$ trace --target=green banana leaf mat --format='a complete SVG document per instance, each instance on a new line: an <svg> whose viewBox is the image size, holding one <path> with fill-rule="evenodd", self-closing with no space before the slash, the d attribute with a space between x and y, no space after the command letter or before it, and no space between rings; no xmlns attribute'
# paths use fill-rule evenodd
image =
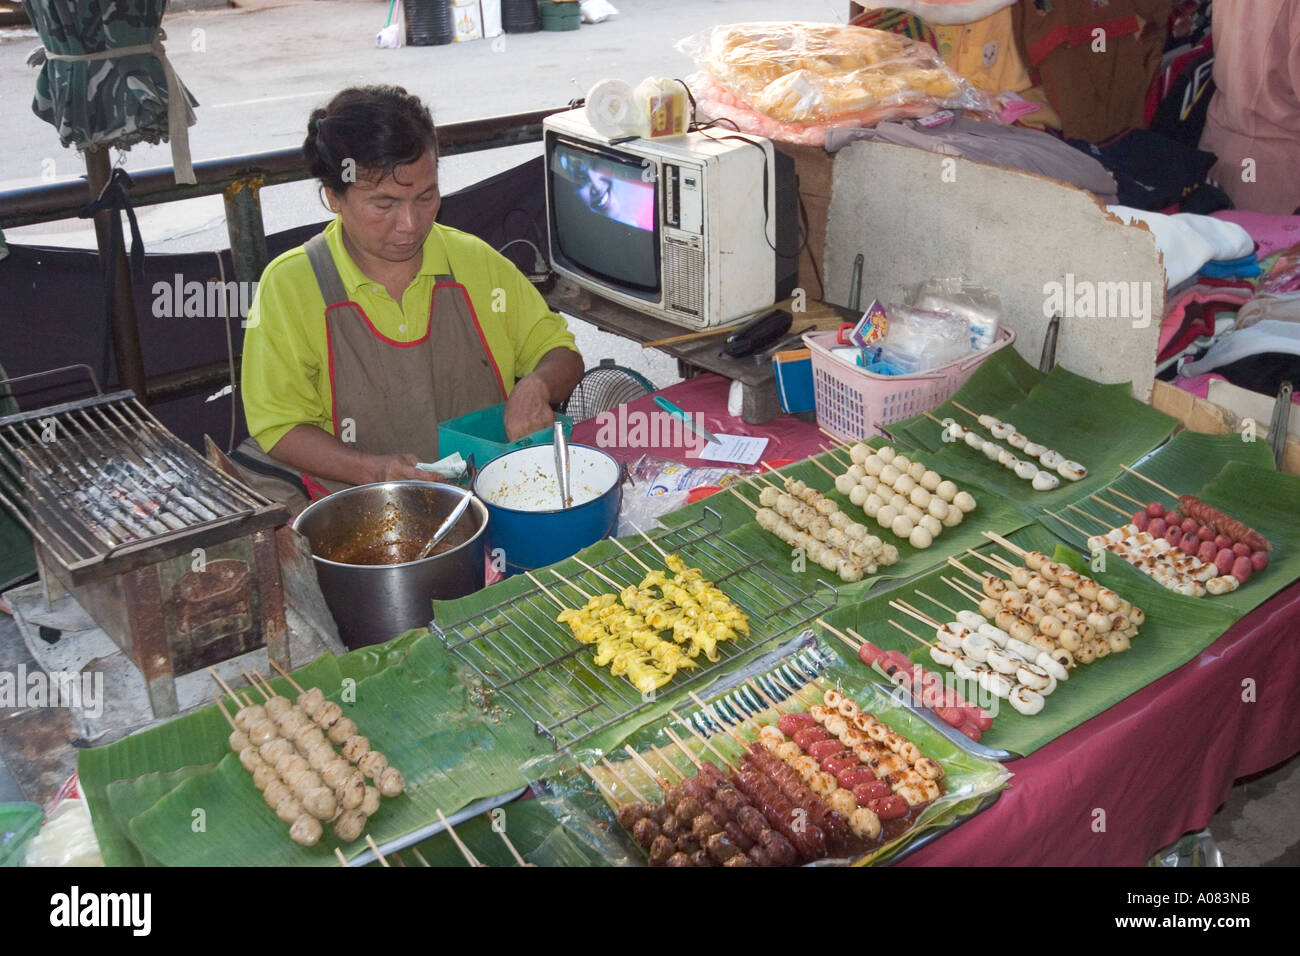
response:
<svg viewBox="0 0 1300 956"><path fill-rule="evenodd" d="M957 685L966 699L991 710L998 704L993 726L982 735L982 745L1026 756L1194 658L1227 630L1240 616L1231 608L1176 594L1159 586L1123 562L1111 561L1104 572L1087 568L1081 556L1062 545L1043 525L1035 524L1006 537L1025 550L1038 550L1064 561L1069 556L1078 569L1116 591L1145 611L1147 617L1129 651L1074 668L1068 681L1060 682L1038 715L1025 716L977 688ZM942 580L946 578L967 582L978 590L979 585L954 567L942 568L863 603L840 608L825 620L841 631L850 628L885 650L898 650L942 676L952 672L930 661L929 651L889 622L899 623L913 635L933 643L933 629L889 605L891 601L902 601L941 623L956 619L951 612L976 609L976 601L963 595ZM884 683L886 677L860 663L852 649L838 639L829 641L834 650L862 673ZM993 570L984 562L968 554L959 560L967 567L981 574ZM1000 546L990 544L979 551L994 553L1018 565L1024 562Z"/></svg>

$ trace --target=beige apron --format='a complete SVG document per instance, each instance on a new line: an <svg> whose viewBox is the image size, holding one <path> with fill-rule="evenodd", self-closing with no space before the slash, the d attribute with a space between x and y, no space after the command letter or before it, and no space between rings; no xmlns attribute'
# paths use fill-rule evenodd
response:
<svg viewBox="0 0 1300 956"><path fill-rule="evenodd" d="M438 460L438 423L502 402L506 396L504 384L484 337L465 286L458 284L453 274L436 276L432 294L428 330L422 339L399 343L378 332L357 302L350 301L323 234L311 238L304 247L324 298L334 434L349 446L368 454L414 453L422 463ZM350 486L344 483L312 478L314 482L333 492Z"/></svg>
<svg viewBox="0 0 1300 956"><path fill-rule="evenodd" d="M303 245L324 298L334 434L351 447L369 454L413 453L424 463L438 460L437 424L504 401L506 394L504 385L466 290L452 274L436 276L431 301L428 332L414 342L396 342L379 333L358 304L350 300L323 234L318 234ZM297 474L265 453L250 437L232 455L245 478L266 494L289 505L294 515L312 500L351 486L346 483Z"/></svg>

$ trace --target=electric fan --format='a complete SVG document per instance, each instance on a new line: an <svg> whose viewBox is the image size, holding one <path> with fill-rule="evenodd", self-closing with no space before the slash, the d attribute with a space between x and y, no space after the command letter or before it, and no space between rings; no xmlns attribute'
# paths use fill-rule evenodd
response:
<svg viewBox="0 0 1300 956"><path fill-rule="evenodd" d="M616 365L612 359L603 359L598 366L588 369L561 410L576 422L592 418L606 411L655 391L656 387L642 375L630 369Z"/></svg>

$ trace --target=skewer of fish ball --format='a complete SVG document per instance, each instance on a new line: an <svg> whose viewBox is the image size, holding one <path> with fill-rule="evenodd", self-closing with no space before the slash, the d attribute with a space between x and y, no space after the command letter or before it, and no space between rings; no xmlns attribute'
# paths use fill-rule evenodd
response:
<svg viewBox="0 0 1300 956"><path fill-rule="evenodd" d="M361 736L355 722L342 716L341 708L332 701L325 701L316 709L315 721L317 726L329 731L342 721L346 721L345 729L352 731L339 742L345 759L356 765L365 777L373 781L380 795L389 798L397 797L405 790L405 778L398 769L389 765L385 755L371 747L368 738ZM276 668L300 694L300 702L313 691L320 693L316 687L307 692L288 674L276 664ZM300 703L305 713L307 707ZM315 698L308 698L311 703Z"/></svg>
<svg viewBox="0 0 1300 956"><path fill-rule="evenodd" d="M336 755L327 741L314 742L310 747L295 740L290 742L297 752L296 757L302 766L293 765L294 756L285 757L285 780L299 797L306 811L320 821L333 821L336 825L342 813L362 807L367 801L366 787L363 778ZM254 676L244 674L262 694L269 697L273 688L258 685ZM378 809L378 800L371 800L373 808ZM345 833L350 827L345 824Z"/></svg>
<svg viewBox="0 0 1300 956"><path fill-rule="evenodd" d="M263 794L264 799L282 821L290 825L289 836L296 843L303 846L313 846L318 843L323 833L321 822L305 810L287 786L266 763L262 762L254 773L254 784L258 785L260 776L263 785L257 787ZM221 699L214 695L214 699L223 716L227 719L233 729L238 729L234 719L227 711ZM245 760L245 754L249 748L240 754L241 762L247 769L248 764Z"/></svg>
<svg viewBox="0 0 1300 956"><path fill-rule="evenodd" d="M954 406L972 417L996 439L1003 440L1029 457L1038 459L1044 469L1055 472L1071 481L1079 481L1088 474L1087 468L1078 462L1066 459L1062 454L1043 445L1030 440L1009 422L1000 421L991 415L979 414L957 402L953 401Z"/></svg>

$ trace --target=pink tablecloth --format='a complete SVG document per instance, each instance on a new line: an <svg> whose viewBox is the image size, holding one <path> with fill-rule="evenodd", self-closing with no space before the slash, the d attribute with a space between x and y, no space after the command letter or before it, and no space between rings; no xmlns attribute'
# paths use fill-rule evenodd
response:
<svg viewBox="0 0 1300 956"><path fill-rule="evenodd" d="M905 865L1139 865L1184 833L1204 827L1229 794L1234 780L1269 768L1300 752L1300 699L1295 676L1300 673L1300 581L1245 617L1198 657L1033 754L1007 765L1015 775L996 805L909 857ZM703 412L706 427L715 432L771 437L765 459L799 459L818 452L824 438L814 426L787 415L757 427L726 415L728 381L710 373L658 392L687 412ZM693 463L681 447L605 447L623 462L647 453ZM594 420L576 425L573 440L596 445L599 423ZM649 396L628 405L629 412L658 412Z"/></svg>

